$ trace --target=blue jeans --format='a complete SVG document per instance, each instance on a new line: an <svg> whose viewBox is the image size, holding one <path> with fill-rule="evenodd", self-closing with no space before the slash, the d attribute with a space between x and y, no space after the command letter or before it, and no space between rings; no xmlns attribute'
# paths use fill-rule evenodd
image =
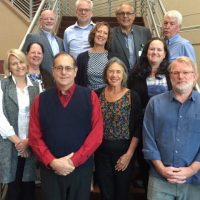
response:
<svg viewBox="0 0 200 200"><path fill-rule="evenodd" d="M172 184L166 181L164 181L155 177L151 176L149 176L148 190L147 199L150 200L199 200L200 198L200 185L182 184Z"/></svg>

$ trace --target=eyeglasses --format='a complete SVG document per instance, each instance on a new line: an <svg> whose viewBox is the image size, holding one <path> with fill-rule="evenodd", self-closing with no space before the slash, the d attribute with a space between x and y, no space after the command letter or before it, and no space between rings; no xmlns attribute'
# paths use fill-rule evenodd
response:
<svg viewBox="0 0 200 200"><path fill-rule="evenodd" d="M83 13L83 11L86 13L90 12L92 10L90 9L78 9L77 8L78 12Z"/></svg>
<svg viewBox="0 0 200 200"><path fill-rule="evenodd" d="M173 71L175 72L170 72L170 74L174 76L178 76L182 74L184 76L189 76L190 74L194 74L194 72L192 71L181 71L183 72L177 71Z"/></svg>
<svg viewBox="0 0 200 200"><path fill-rule="evenodd" d="M60 72L64 70L67 72L72 72L74 69L74 67L68 66L55 66L53 67L56 71Z"/></svg>
<svg viewBox="0 0 200 200"><path fill-rule="evenodd" d="M135 14L134 12L120 12L116 14L119 16L125 17L125 16L129 17Z"/></svg>
<svg viewBox="0 0 200 200"><path fill-rule="evenodd" d="M55 18L47 17L49 18L46 17L44 18L40 18L44 21L55 21Z"/></svg>

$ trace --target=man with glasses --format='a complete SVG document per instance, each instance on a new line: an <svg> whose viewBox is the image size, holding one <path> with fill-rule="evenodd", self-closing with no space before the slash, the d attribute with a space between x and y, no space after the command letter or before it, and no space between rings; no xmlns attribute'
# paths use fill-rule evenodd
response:
<svg viewBox="0 0 200 200"><path fill-rule="evenodd" d="M90 47L88 39L89 34L95 25L91 20L91 18L93 15L92 8L93 10L93 2L90 0L77 0L75 4L76 8L76 10L77 22L73 25L72 25L67 28L66 29L64 33L64 45L65 51L69 53L76 59L79 54L83 52L88 50Z"/></svg>
<svg viewBox="0 0 200 200"><path fill-rule="evenodd" d="M129 71L133 68L138 59L141 54L143 47L146 43L151 37L151 35L150 30L144 27L136 25L133 25L135 18L135 14L134 9L132 5L128 3L123 3L117 8L116 13L117 20L119 24L119 27L114 27L112 30L113 35L113 39L111 47L111 50L124 62L127 67Z"/></svg>
<svg viewBox="0 0 200 200"><path fill-rule="evenodd" d="M54 30L56 23L56 18L55 13L51 10L43 10L40 16L40 30L36 33L31 33L27 35L22 51L25 53L27 53L27 47L28 47L30 43L38 42L42 44L44 48L44 55L43 60L41 64L41 68L51 73L51 69L53 58L56 54L62 51L64 51L64 48L62 39L56 36L54 32Z"/></svg>
<svg viewBox="0 0 200 200"><path fill-rule="evenodd" d="M49 89L39 95L34 101L30 116L29 139L30 145L42 164L41 167L41 179L42 189L44 193L45 200L90 200L90 189L93 170L93 154L94 152L102 142L103 128L103 124L100 104L95 93L87 88L84 88L75 84L74 81L77 71L77 67L74 58L70 55L66 53L59 53L54 57L52 73L56 84L56 88Z"/></svg>
<svg viewBox="0 0 200 200"><path fill-rule="evenodd" d="M151 200L199 200L200 184L200 130L199 126L200 122L200 94L193 89L196 83L198 76L197 67L191 59L183 56L176 59L169 66L169 74L173 90L151 98L145 112L143 127L143 148L144 158L150 163L150 172L148 188L148 199Z"/></svg>

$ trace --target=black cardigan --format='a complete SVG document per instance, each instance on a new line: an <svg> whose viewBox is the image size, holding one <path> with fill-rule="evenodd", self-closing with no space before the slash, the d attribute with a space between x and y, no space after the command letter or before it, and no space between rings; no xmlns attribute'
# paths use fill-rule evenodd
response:
<svg viewBox="0 0 200 200"><path fill-rule="evenodd" d="M131 91L131 107L129 123L130 137L131 140L131 137L138 137L136 138L141 139L142 133L142 114L141 103L139 95L133 90L129 90ZM95 91L99 97L100 95L104 89L105 88L101 88Z"/></svg>
<svg viewBox="0 0 200 200"><path fill-rule="evenodd" d="M77 62L78 69L77 74L75 80L75 82L79 85L84 86L86 87L88 83L87 69L88 65L89 57L88 51L84 52L78 55L77 59L76 63ZM108 52L108 60L113 57L114 57L114 54L109 51Z"/></svg>
<svg viewBox="0 0 200 200"><path fill-rule="evenodd" d="M139 95L141 100L142 108L144 111L146 107L149 100L148 91L146 80L146 79L138 75L133 74L132 73L129 77L128 87L131 89L135 90ZM172 89L171 84L168 74L166 74L167 83L169 91L170 90Z"/></svg>

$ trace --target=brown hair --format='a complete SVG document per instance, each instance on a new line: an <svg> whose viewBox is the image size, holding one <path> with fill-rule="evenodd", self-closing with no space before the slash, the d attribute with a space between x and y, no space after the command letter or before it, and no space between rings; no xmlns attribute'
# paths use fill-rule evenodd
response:
<svg viewBox="0 0 200 200"><path fill-rule="evenodd" d="M108 28L108 36L107 41L105 45L105 49L108 50L110 48L112 39L111 33L111 29L110 25L106 22L97 22L95 27L91 30L88 38L90 46L93 47L94 47L94 41L95 35L98 30L101 26L107 26Z"/></svg>
<svg viewBox="0 0 200 200"><path fill-rule="evenodd" d="M124 70L123 75L123 79L121 84L124 88L125 87L127 86L128 72L127 68L123 61L116 57L114 57L110 59L106 65L103 72L103 78L106 84L108 84L107 77L107 72L110 66L114 63L116 63L120 65L123 69Z"/></svg>

